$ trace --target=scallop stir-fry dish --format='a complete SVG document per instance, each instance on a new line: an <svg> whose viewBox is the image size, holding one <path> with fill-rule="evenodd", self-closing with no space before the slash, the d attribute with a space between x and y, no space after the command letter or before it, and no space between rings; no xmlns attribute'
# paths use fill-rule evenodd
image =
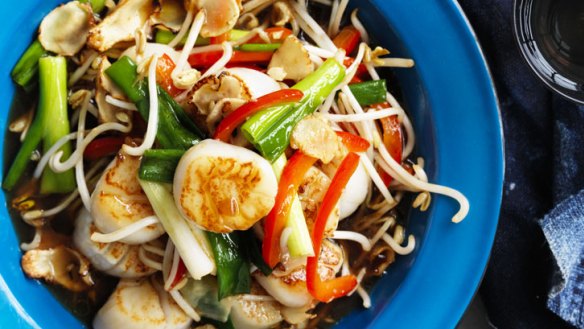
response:
<svg viewBox="0 0 584 329"><path fill-rule="evenodd" d="M18 87L16 102L27 105L13 111L7 139L9 163L2 182L17 226L23 235L22 269L28 277L44 281L75 314L83 313L95 329L126 328L313 328L334 321L326 304L352 295L365 309L372 305L366 289L396 258L414 251L415 241L399 215L411 208L428 209L432 194L448 195L460 204L451 221L460 222L469 211L468 200L458 191L428 182L423 159L411 156L416 140L410 119L392 94L391 70L403 70L415 65L412 59L392 57L387 49L371 44L357 12L348 10L348 0L281 1L271 0L89 0L65 2L44 16L34 40L13 69L12 76Z"/></svg>

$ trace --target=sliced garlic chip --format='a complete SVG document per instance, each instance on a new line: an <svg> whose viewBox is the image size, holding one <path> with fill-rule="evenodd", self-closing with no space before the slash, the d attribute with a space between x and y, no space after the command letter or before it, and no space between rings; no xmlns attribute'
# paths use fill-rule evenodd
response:
<svg viewBox="0 0 584 329"><path fill-rule="evenodd" d="M78 1L73 1L63 5L59 6L48 14L41 23L40 27L39 40L43 47L47 50L63 56L72 56L82 49L86 42L88 37L90 28L94 25L94 19L91 9L88 5L79 3Z"/></svg>

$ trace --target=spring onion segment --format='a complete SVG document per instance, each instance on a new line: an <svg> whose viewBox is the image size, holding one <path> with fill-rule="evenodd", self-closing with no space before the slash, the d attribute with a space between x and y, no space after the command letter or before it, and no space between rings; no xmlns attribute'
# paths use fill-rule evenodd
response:
<svg viewBox="0 0 584 329"><path fill-rule="evenodd" d="M35 40L24 53L15 66L11 74L13 80L27 91L32 91L38 82L36 78L38 73L38 62L40 58L46 56L48 53L42 46L38 40Z"/></svg>
<svg viewBox="0 0 584 329"><path fill-rule="evenodd" d="M288 147L290 140L290 136L295 125L306 116L313 113L321 103L325 100L338 84L342 82L345 76L345 67L333 58L330 58L317 70L292 87L303 92L305 96L299 103L291 105L274 107L260 112L251 117L242 127L244 135L260 152L264 157L270 161L276 160L284 151Z"/></svg>
<svg viewBox="0 0 584 329"><path fill-rule="evenodd" d="M250 265L245 254L245 250L241 239L238 233L225 234L221 234L210 232L206 232L215 256L215 260L217 269L218 298L221 300L226 297L238 294L249 293L251 285Z"/></svg>
<svg viewBox="0 0 584 329"><path fill-rule="evenodd" d="M191 222L208 231L219 233L229 233L235 230L247 230L269 213L274 204L274 200L278 189L278 183L269 162L256 153L244 148L215 140L207 139L189 149L181 159L176 170L173 183L174 198L177 207L182 215Z"/></svg>
<svg viewBox="0 0 584 329"><path fill-rule="evenodd" d="M198 280L205 276L216 272L216 267L212 255L207 253L210 249L209 242L204 232L196 227L189 226L183 218L176 206L169 186L159 183L139 180L141 186L148 198L155 212L161 223L176 247L189 273L194 279Z"/></svg>
<svg viewBox="0 0 584 329"><path fill-rule="evenodd" d="M379 80L372 80L364 82L351 84L350 83L349 88L353 94L357 101L361 106L367 106L375 104L382 103L386 102L386 95L387 91L386 82L383 78Z"/></svg>
<svg viewBox="0 0 584 329"><path fill-rule="evenodd" d="M176 168L181 158L185 151L183 150L161 149L153 149L145 151L145 152L142 158L138 174L140 179L151 181L166 183L172 183L173 181Z"/></svg>
<svg viewBox="0 0 584 329"><path fill-rule="evenodd" d="M314 251L310 234L306 222L301 204L297 194L296 193L291 206L289 215L285 227L293 229L287 241L288 250L291 256L295 257L310 256L314 256ZM285 155L282 155L271 165L278 179L280 178L287 162Z"/></svg>
<svg viewBox="0 0 584 329"><path fill-rule="evenodd" d="M156 138L157 142L164 148L173 149L186 149L198 143L204 135L192 121L188 117L184 111L176 101L165 91L159 87L157 88L159 107L159 120ZM107 69L106 73L112 80L126 95L136 106L141 116L146 120L149 118L149 105L147 84L143 81L138 80L137 66L129 57L124 56Z"/></svg>
<svg viewBox="0 0 584 329"><path fill-rule="evenodd" d="M67 107L67 65L65 57L44 57L38 60L40 89L39 104L36 116L18 153L10 169L4 182L4 188L10 190L16 183L24 171L32 153L43 139L43 150L47 151L59 140L70 133L70 128ZM57 173L46 167L42 174L40 191L44 194L49 193L66 193L75 190L75 179L73 170L67 170L61 173ZM71 143L65 142L60 149L67 158L71 153Z"/></svg>

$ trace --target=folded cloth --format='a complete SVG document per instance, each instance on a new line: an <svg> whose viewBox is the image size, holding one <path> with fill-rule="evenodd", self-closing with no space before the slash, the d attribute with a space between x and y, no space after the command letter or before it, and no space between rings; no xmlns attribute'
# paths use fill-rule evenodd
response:
<svg viewBox="0 0 584 329"><path fill-rule="evenodd" d="M564 319L579 328L584 328L584 190L562 202L541 220L541 225L545 236L559 268L559 274L556 280L556 285L552 287L547 304L550 309Z"/></svg>
<svg viewBox="0 0 584 329"><path fill-rule="evenodd" d="M549 92L530 70L522 58L513 36L513 0L459 0L477 35L491 69L499 98L505 138L505 155L506 167L504 195L497 232L490 262L480 291L491 322L496 328L505 329L571 328L570 319L553 306L561 287L568 293L571 282L578 280L572 273L581 273L583 267L579 264L582 248L573 247L565 252L565 257L553 254L538 221L549 213L548 219L553 222L551 210L555 208L561 213L560 204L584 188L584 109ZM557 274L565 259L577 260L578 266L572 266L574 270L565 276L565 286L558 285L556 280L563 277ZM552 228L549 235L550 243L563 234L561 230ZM573 235L572 247L584 240L584 234ZM575 231L574 219L566 219L563 225ZM553 312L548 309L548 295L553 288L549 304ZM584 313L581 307L572 311L579 314Z"/></svg>

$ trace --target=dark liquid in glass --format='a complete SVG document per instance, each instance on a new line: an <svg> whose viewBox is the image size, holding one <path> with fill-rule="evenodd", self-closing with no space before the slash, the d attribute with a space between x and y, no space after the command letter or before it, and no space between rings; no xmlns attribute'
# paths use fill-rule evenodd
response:
<svg viewBox="0 0 584 329"><path fill-rule="evenodd" d="M539 0L533 2L533 8L531 12L531 20L533 36L541 51L544 56L554 68L565 76L580 82L584 81L584 0Z"/></svg>

